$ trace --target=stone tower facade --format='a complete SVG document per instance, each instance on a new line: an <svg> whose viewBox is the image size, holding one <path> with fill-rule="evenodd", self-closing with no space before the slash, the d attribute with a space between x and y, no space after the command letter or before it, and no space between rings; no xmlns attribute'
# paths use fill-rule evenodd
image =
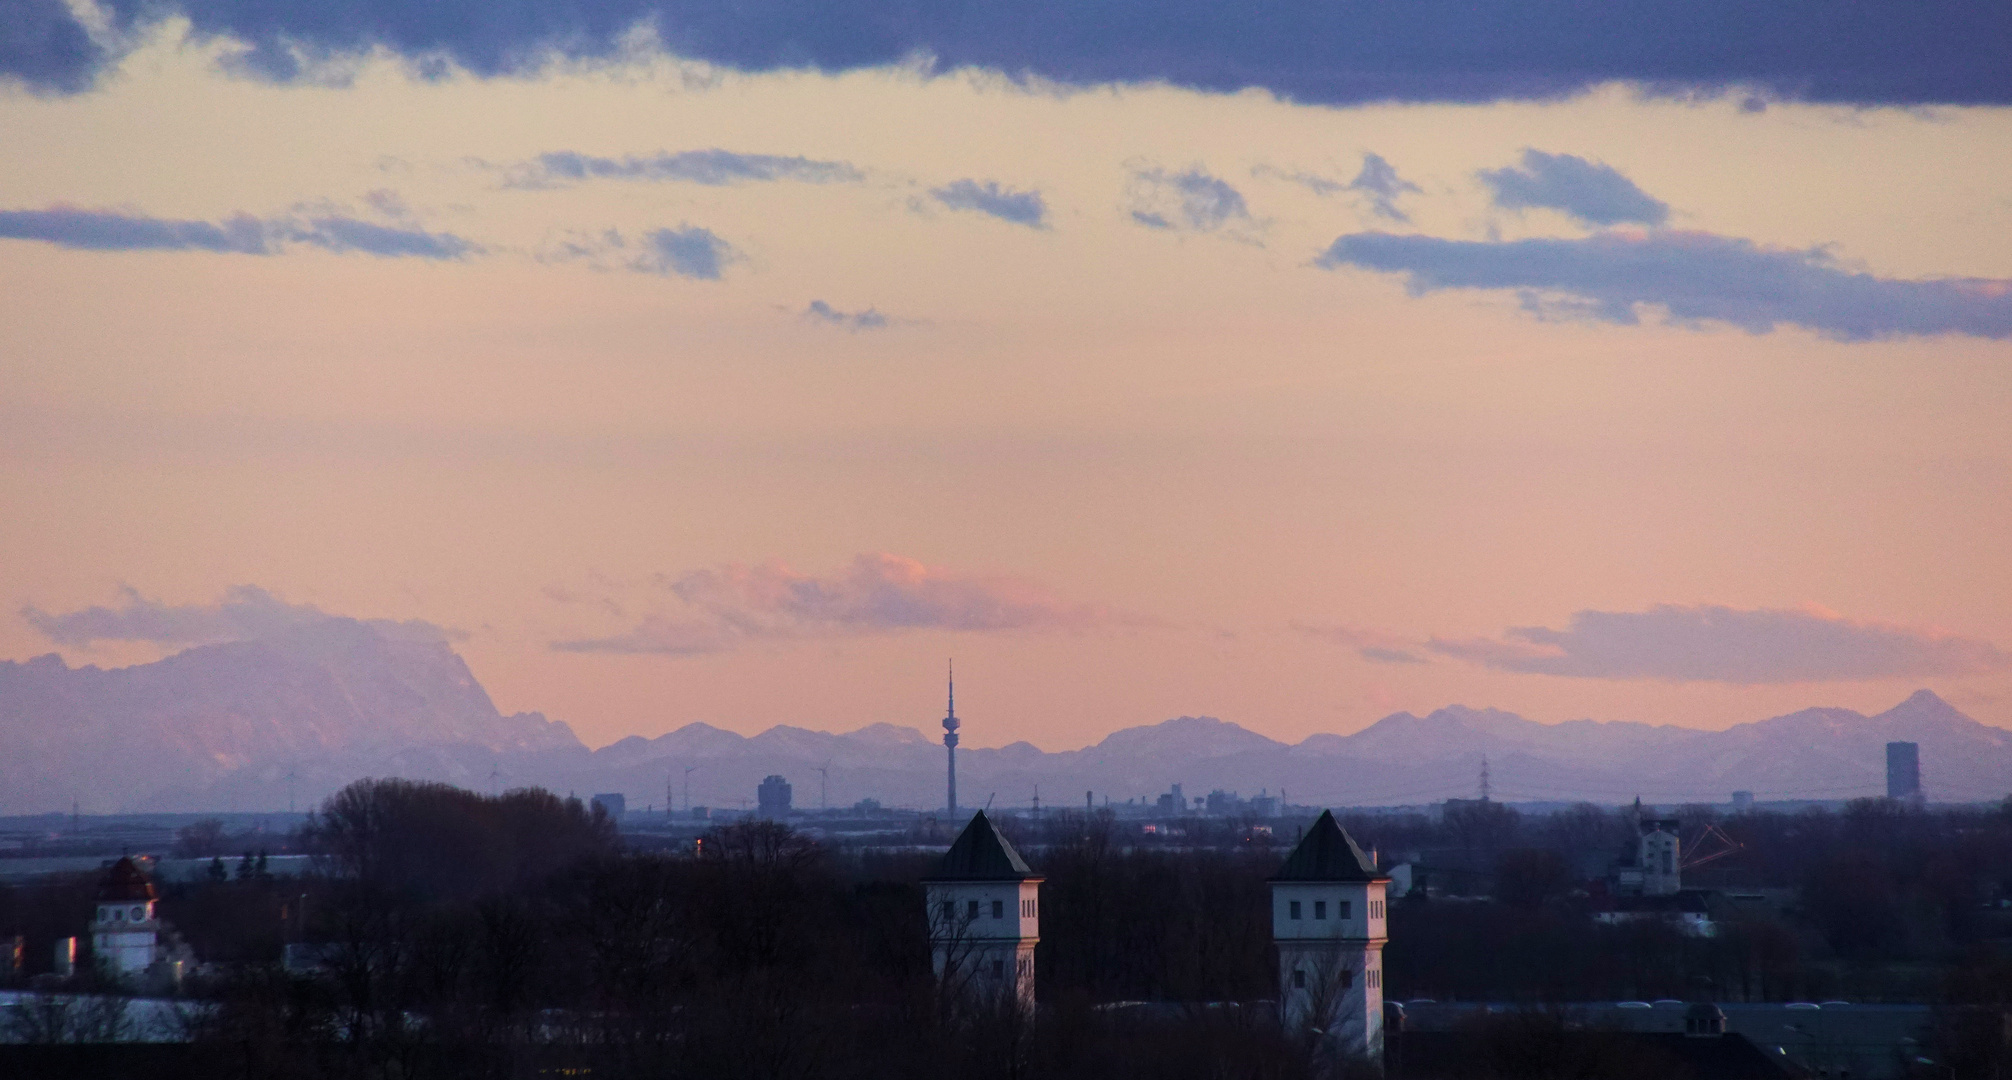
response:
<svg viewBox="0 0 2012 1080"><path fill-rule="evenodd" d="M1636 860L1641 871L1641 893L1645 896L1669 896L1681 891L1681 877L1679 821L1671 819L1644 819L1638 823L1639 842Z"/></svg>
<svg viewBox="0 0 2012 1080"><path fill-rule="evenodd" d="M1289 1031L1318 1030L1342 1050L1380 1063L1383 1051L1382 951L1387 940L1386 893L1389 881L1338 824L1330 811L1323 812L1271 880L1274 938L1279 957L1279 1003L1282 1021Z"/></svg>
<svg viewBox="0 0 2012 1080"><path fill-rule="evenodd" d="M96 915L90 926L96 963L105 974L115 977L139 976L147 972L159 956L160 925L156 910L157 895L148 877L130 857L123 857L108 870L97 890Z"/></svg>
<svg viewBox="0 0 2012 1080"><path fill-rule="evenodd" d="M1035 1003L1035 948L1039 940L1039 886L1043 878L1032 871L982 810L976 813L931 875L923 880L931 935L933 969L940 984L952 992L980 1001L997 1002L1009 998L1030 1013Z"/></svg>

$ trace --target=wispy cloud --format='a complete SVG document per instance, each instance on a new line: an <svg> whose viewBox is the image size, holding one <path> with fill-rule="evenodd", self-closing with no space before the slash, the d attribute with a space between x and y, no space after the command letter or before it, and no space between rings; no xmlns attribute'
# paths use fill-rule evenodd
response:
<svg viewBox="0 0 2012 1080"><path fill-rule="evenodd" d="M1136 223L1156 229L1210 232L1234 224L1249 224L1251 220L1245 198L1236 188L1196 166L1180 173L1152 167L1133 169L1126 193L1126 208Z"/></svg>
<svg viewBox="0 0 2012 1080"><path fill-rule="evenodd" d="M947 208L981 213L1012 223L1039 229L1045 227L1047 207L1039 191L1021 191L1004 188L996 182L961 179L931 191L931 197Z"/></svg>
<svg viewBox="0 0 2012 1080"><path fill-rule="evenodd" d="M2012 667L2012 657L1988 642L1907 626L1853 621L1825 611L1661 605L1642 612L1578 611L1563 630L1540 627L1509 628L1498 638L1432 641L1429 646L1436 653L1506 671L1587 678L1714 682L1744 685L1970 675Z"/></svg>
<svg viewBox="0 0 2012 1080"><path fill-rule="evenodd" d="M388 226L338 214L262 218L240 214L218 221L166 219L128 213L55 207L46 209L0 211L0 239L40 241L67 248L98 251L201 251L269 256L282 252L288 245L299 244L339 253L356 252L390 258L457 259L482 252L479 246L451 233L435 233L412 227Z"/></svg>
<svg viewBox="0 0 2012 1080"><path fill-rule="evenodd" d="M740 258L735 248L709 229L682 223L676 229L657 229L644 234L639 242L640 253L628 264L634 270L668 276L680 276L703 280L721 280L723 267Z"/></svg>
<svg viewBox="0 0 2012 1080"><path fill-rule="evenodd" d="M1607 226L1627 223L1656 226L1666 223L1670 206L1648 194L1614 167L1575 156L1525 149L1520 166L1478 171L1477 176L1491 191L1495 205L1506 209L1553 208L1590 225Z"/></svg>
<svg viewBox="0 0 2012 1080"><path fill-rule="evenodd" d="M853 331L883 329L890 325L890 318L870 307L862 311L846 312L834 308L825 301L813 299L802 312L802 317L808 321L821 324L843 327Z"/></svg>
<svg viewBox="0 0 2012 1080"><path fill-rule="evenodd" d="M682 222L674 228L657 228L630 236L613 227L596 232L568 231L544 243L533 257L544 263L581 262L598 271L624 270L667 277L682 277L710 281L722 280L726 267L744 259L736 247L708 228Z"/></svg>
<svg viewBox="0 0 2012 1080"><path fill-rule="evenodd" d="M653 614L616 635L558 640L552 646L563 651L695 655L748 641L894 633L912 630L983 632L1080 630L1136 622L1103 608L1067 601L1040 585L1018 576L963 573L887 553L858 555L844 571L822 576L798 572L779 562L726 565L689 572L663 581L663 588L682 605L678 614Z"/></svg>
<svg viewBox="0 0 2012 1080"><path fill-rule="evenodd" d="M118 603L65 612L47 612L31 604L20 609L23 619L56 645L86 647L100 641L145 642L162 645L189 645L256 639L327 622L348 620L309 604L290 604L271 592L254 584L230 587L218 601L205 604L170 604L147 598L131 586L122 586ZM379 629L443 640L464 636L423 621L362 620Z"/></svg>
<svg viewBox="0 0 2012 1080"><path fill-rule="evenodd" d="M1528 239L1504 242L1465 241L1375 232L1342 235L1315 262L1329 269L1352 267L1403 275L1413 296L1449 289L1513 290L1532 314L1637 324L1644 304L1662 307L1678 323L1722 322L1759 334L1783 324L1801 326L1836 340L1851 341L1948 334L1993 338L2012 337L2012 281L1993 279L1893 279L1846 267L1824 250L1765 249L1749 240L1693 232L1614 230L1579 239Z"/></svg>
<svg viewBox="0 0 2012 1080"><path fill-rule="evenodd" d="M1357 175L1344 189L1362 195L1373 214L1396 222L1410 222L1409 216L1396 205L1396 200L1406 193L1423 193L1419 186L1402 178L1387 160L1375 153L1365 153L1361 168Z"/></svg>
<svg viewBox="0 0 2012 1080"><path fill-rule="evenodd" d="M608 636L558 640L551 642L551 649L562 652L637 655L696 656L724 650L734 644L734 634L719 624L675 620L651 614L627 630Z"/></svg>
<svg viewBox="0 0 2012 1080"><path fill-rule="evenodd" d="M863 172L846 162L809 159L805 157L739 153L714 148L710 149L614 157L591 156L571 151L554 151L502 169L504 186L522 188L545 188L569 185L593 178L651 182L677 182L719 186L750 182L792 181L810 183L856 182L864 178Z"/></svg>
<svg viewBox="0 0 2012 1080"><path fill-rule="evenodd" d="M1392 634L1356 627L1334 624L1295 622L1290 627L1301 635L1338 644L1353 649L1362 659L1385 664L1423 664L1431 662L1418 654L1418 645Z"/></svg>

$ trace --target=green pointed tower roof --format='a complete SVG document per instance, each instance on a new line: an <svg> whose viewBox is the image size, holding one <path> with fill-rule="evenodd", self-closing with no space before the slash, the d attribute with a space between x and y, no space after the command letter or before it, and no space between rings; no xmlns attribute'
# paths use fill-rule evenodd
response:
<svg viewBox="0 0 2012 1080"><path fill-rule="evenodd" d="M1325 809L1271 880L1275 882L1366 882L1388 880L1335 819L1331 811Z"/></svg>
<svg viewBox="0 0 2012 1080"><path fill-rule="evenodd" d="M934 872L924 879L928 881L1022 881L1039 879L982 810L977 812L946 853Z"/></svg>

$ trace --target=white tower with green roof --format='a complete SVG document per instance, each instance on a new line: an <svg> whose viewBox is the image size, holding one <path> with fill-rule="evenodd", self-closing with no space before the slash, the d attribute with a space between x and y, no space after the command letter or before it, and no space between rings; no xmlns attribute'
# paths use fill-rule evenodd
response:
<svg viewBox="0 0 2012 1080"><path fill-rule="evenodd" d="M1009 996L1024 1010L1032 1011L1035 1001L1035 949L1039 939L1039 886L1043 878L1031 870L982 810L976 813L931 875L923 880L930 928L933 967L939 983L956 994L994 1002Z"/></svg>
<svg viewBox="0 0 2012 1080"><path fill-rule="evenodd" d="M1380 1062L1383 1049L1382 951L1387 940L1386 891L1389 880L1336 822L1330 810L1322 813L1272 879L1274 940L1279 954L1279 1004L1282 1021L1289 1030L1316 1032L1343 1050Z"/></svg>

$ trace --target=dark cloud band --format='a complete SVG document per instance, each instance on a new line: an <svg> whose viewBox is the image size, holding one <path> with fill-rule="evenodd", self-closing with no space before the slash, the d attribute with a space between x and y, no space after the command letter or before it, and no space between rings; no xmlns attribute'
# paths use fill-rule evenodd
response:
<svg viewBox="0 0 2012 1080"><path fill-rule="evenodd" d="M338 215L262 219L239 214L220 222L166 219L138 215L57 207L52 209L0 211L0 239L35 240L68 248L98 251L200 251L260 255L276 254L289 244L302 244L337 253L358 252L389 258L455 259L481 251L478 246L456 235L378 224Z"/></svg>
<svg viewBox="0 0 2012 1080"><path fill-rule="evenodd" d="M1326 268L1352 267L1403 275L1413 295L1451 289L1516 290L1534 313L1628 324L1638 322L1640 305L1661 305L1676 322L1716 321L1761 334L1783 324L1802 326L1837 340L1856 341L1951 334L2000 339L2012 337L2012 282L1984 279L1889 279L1846 268L1821 251L1771 250L1747 240L1700 233L1648 231L1603 233L1583 238L1482 242L1374 232L1342 235L1315 261Z"/></svg>
<svg viewBox="0 0 2012 1080"><path fill-rule="evenodd" d="M1867 104L2012 103L2012 9L2001 0L1879 0L1848 5L1830 0L1615 0L1418 0L1385 4L1337 4L1324 0L1270 0L1255 6L1211 0L1122 0L1096 4L1051 0L975 4L945 0L846 0L810 6L778 0L559 0L536 4L380 3L369 0L109 0L112 28L122 34L174 14L186 14L197 36L242 42L235 69L278 79L298 78L322 59L385 48L431 77L452 64L484 76L534 72L555 56L588 60L624 55L638 26L649 28L672 54L741 70L846 70L928 58L936 70L976 67L1076 84L1165 82L1217 92L1259 87L1308 103L1550 99L1618 79L1677 94L1745 86L1784 98ZM58 0L0 0L0 72L47 91L88 86L108 59Z"/></svg>

